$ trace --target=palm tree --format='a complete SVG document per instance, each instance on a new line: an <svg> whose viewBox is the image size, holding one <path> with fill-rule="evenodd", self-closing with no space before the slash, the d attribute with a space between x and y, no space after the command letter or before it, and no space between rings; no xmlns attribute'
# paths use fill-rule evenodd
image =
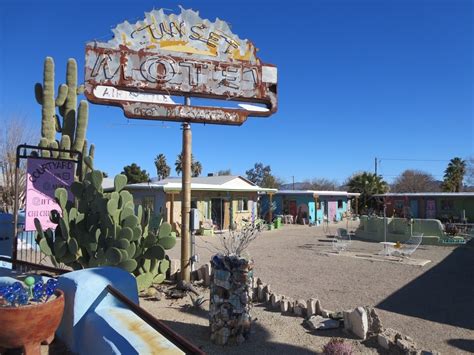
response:
<svg viewBox="0 0 474 355"><path fill-rule="evenodd" d="M157 173L158 180L166 179L170 174L170 168L167 164L165 155L163 154L159 154L155 159L154 161L157 172Z"/></svg>
<svg viewBox="0 0 474 355"><path fill-rule="evenodd" d="M376 205L376 201L372 198L374 194L381 194L386 193L389 189L388 185L383 179L380 175L375 174L367 172L362 172L352 176L347 183L348 188L349 192L357 192L361 194L359 200L359 210L366 212L367 208L374 208Z"/></svg>
<svg viewBox="0 0 474 355"><path fill-rule="evenodd" d="M196 177L200 175L202 171L202 165L199 161L195 161L193 156L191 153L191 173L192 177ZM177 158L175 162L175 171L179 176L182 172L182 153L177 156Z"/></svg>
<svg viewBox="0 0 474 355"><path fill-rule="evenodd" d="M202 166L200 162L198 161L192 161L191 171L192 177L197 177L201 174L202 170Z"/></svg>
<svg viewBox="0 0 474 355"><path fill-rule="evenodd" d="M451 159L445 171L444 176L444 180L442 185L443 191L448 192L460 192L462 188L464 176L466 173L466 161L458 157L454 157L456 158Z"/></svg>
<svg viewBox="0 0 474 355"><path fill-rule="evenodd" d="M175 170L178 176L181 174L182 170L182 153L179 153L177 157L175 163Z"/></svg>

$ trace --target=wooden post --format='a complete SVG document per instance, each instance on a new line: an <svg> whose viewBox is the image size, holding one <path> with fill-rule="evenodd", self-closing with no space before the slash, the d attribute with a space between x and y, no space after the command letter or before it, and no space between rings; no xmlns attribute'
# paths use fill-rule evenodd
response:
<svg viewBox="0 0 474 355"><path fill-rule="evenodd" d="M318 219L317 215L318 217L318 195L316 194L314 194L314 198L315 206L315 223L316 227L318 225L317 223Z"/></svg>
<svg viewBox="0 0 474 355"><path fill-rule="evenodd" d="M272 198L273 194L271 193L269 193L269 218L268 223L272 223L273 216L272 215Z"/></svg>

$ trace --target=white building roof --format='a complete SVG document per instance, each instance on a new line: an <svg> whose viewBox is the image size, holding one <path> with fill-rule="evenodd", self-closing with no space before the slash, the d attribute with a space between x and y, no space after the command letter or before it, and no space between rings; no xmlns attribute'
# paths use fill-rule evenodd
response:
<svg viewBox="0 0 474 355"><path fill-rule="evenodd" d="M373 196L380 197L423 197L427 196L432 197L474 197L474 192L420 192L416 193L394 193L376 194Z"/></svg>
<svg viewBox="0 0 474 355"><path fill-rule="evenodd" d="M191 178L191 190L202 191L231 191L252 192L273 193L277 191L276 189L261 188L250 181L240 176L210 176L208 177L201 177ZM125 189L132 190L155 189L160 189L166 192L180 192L182 187L182 182L181 178L167 178L167 179L145 183L132 184L126 185Z"/></svg>
<svg viewBox="0 0 474 355"><path fill-rule="evenodd" d="M354 193L343 191L332 191L310 190L280 190L275 194L290 195L308 195L306 194L321 196L340 196L353 197L360 196L360 193Z"/></svg>

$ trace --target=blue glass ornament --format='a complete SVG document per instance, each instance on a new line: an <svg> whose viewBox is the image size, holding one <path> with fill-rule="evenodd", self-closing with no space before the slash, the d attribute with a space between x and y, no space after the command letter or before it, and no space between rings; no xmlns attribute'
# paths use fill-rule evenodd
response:
<svg viewBox="0 0 474 355"><path fill-rule="evenodd" d="M20 292L20 294L18 296L18 302L20 305L24 305L28 304L29 297L28 296L28 292L26 291L22 291L24 292Z"/></svg>
<svg viewBox="0 0 474 355"><path fill-rule="evenodd" d="M42 297L44 292L43 287L43 283L40 281L33 286L33 299L37 301L40 301Z"/></svg>
<svg viewBox="0 0 474 355"><path fill-rule="evenodd" d="M7 292L4 296L4 297L7 301L8 302L12 305L13 305L16 299L16 295L12 292Z"/></svg>
<svg viewBox="0 0 474 355"><path fill-rule="evenodd" d="M48 281L46 283L47 287L49 287L55 289L57 287L58 281L55 279L48 279Z"/></svg>
<svg viewBox="0 0 474 355"><path fill-rule="evenodd" d="M0 286L0 297L3 297L6 292L7 292L8 288L8 286Z"/></svg>
<svg viewBox="0 0 474 355"><path fill-rule="evenodd" d="M11 285L13 286L11 286L14 293L18 293L22 291L23 289L23 287L21 283L20 282L16 282Z"/></svg>

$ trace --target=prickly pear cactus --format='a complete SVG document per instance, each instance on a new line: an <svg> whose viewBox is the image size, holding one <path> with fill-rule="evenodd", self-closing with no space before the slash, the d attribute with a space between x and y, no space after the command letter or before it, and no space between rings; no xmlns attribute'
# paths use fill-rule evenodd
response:
<svg viewBox="0 0 474 355"><path fill-rule="evenodd" d="M169 261L165 259L165 250L171 249L176 243L176 236L171 231L171 225L163 222L155 233L149 229L150 211L138 206L136 214L132 195L122 188L128 183L125 175L117 175L114 181L115 191L108 193L103 193L102 186L103 174L96 169L86 174L83 182L74 182L70 188L75 198L74 204L68 200L67 191L59 187L55 192L55 197L62 210L62 217L57 214L52 214L52 221L58 224L55 230L49 229L44 232L39 220L35 219L35 224L37 231L37 242L42 252L51 257L52 262L56 265L62 263L76 270L85 268L101 266L116 266L124 269L136 276L138 286L140 291L146 289L153 283L158 283L162 282L169 267Z"/></svg>
<svg viewBox="0 0 474 355"><path fill-rule="evenodd" d="M39 146L45 148L58 148L66 150L75 150L83 153L83 178L85 174L93 169L92 163L88 164L85 162L85 158L93 159L93 154L94 148L92 144L88 153L87 155L87 141L85 140L88 121L88 104L86 100L81 100L77 108L77 96L83 93L84 90L83 85L77 86L77 63L73 58L68 59L66 75L66 84L61 84L58 90L58 94L55 98L54 86L55 88L54 76L55 72L53 58L47 57L44 63L43 84L37 83L35 86L35 94L37 102L42 106L42 113L41 136ZM69 153L45 150L41 153L43 157L66 158L71 158ZM62 123L59 117L56 113L56 107L63 118ZM61 139L56 141L56 132L61 133Z"/></svg>

